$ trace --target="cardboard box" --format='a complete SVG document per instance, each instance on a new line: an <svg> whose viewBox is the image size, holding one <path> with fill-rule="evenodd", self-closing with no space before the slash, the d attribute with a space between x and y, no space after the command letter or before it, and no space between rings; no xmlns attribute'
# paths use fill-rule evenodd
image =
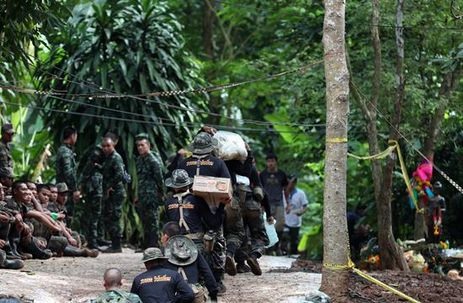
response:
<svg viewBox="0 0 463 303"><path fill-rule="evenodd" d="M231 181L229 178L221 178L205 176L195 176L194 178L192 190L193 194L202 197L208 204L217 206L220 202L225 203L229 202L232 197L233 191Z"/></svg>

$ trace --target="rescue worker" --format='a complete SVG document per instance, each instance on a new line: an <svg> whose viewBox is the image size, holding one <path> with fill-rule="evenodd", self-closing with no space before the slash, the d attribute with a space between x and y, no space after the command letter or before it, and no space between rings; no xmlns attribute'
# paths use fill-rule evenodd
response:
<svg viewBox="0 0 463 303"><path fill-rule="evenodd" d="M132 287L130 292L138 295L143 302L161 302L165 303L186 302L192 302L194 299L194 294L192 290L180 274L172 270L164 268L163 265L167 259L159 248L149 248L144 251L142 260L144 263L147 271L136 276L133 282Z"/></svg>
<svg viewBox="0 0 463 303"><path fill-rule="evenodd" d="M209 132L202 131L198 133L194 139L191 147L193 155L185 159L180 163L178 168L187 171L188 175L192 178L196 175L226 178L230 178L230 174L224 161L212 155L217 142L212 136L214 129L202 127L204 128L201 130L208 130ZM222 228L223 222L218 226L208 227L209 232L206 237L210 243L213 243L213 248L209 256L205 256L213 272L215 277L219 284L219 294L225 293L226 289L222 282L224 270L224 256L225 240L223 236ZM215 211L216 206L210 206Z"/></svg>
<svg viewBox="0 0 463 303"><path fill-rule="evenodd" d="M235 258L240 267L244 267L244 262L247 262L252 272L256 275L261 275L262 271L257 260L262 256L268 243L268 238L265 229L262 213L262 201L264 197L264 193L262 187L257 171L253 163L254 161L250 148L247 146L248 152L248 156L245 161L235 160L231 160L225 162L229 170L234 188L234 201L226 207L225 223L224 228L227 241L227 253L225 265L226 272L231 275L236 275L237 271L233 259ZM248 240L251 244L248 250ZM249 233L246 237L246 229ZM270 216L269 220L274 220Z"/></svg>
<svg viewBox="0 0 463 303"><path fill-rule="evenodd" d="M177 223L172 221L165 224L162 231L161 242L165 250L165 254L169 259L165 266L165 267L179 272L192 288L195 294L195 303L199 303L206 302L206 295L203 286L198 282L204 281L210 297L213 302L217 300L218 285L209 266L201 253L198 253L198 250L194 242L180 233L180 227Z"/></svg>
<svg viewBox="0 0 463 303"><path fill-rule="evenodd" d="M120 270L116 268L110 268L105 271L104 276L104 286L106 291L95 299L91 300L90 303L116 303L123 302L138 303L142 303L142 302L139 296L135 294L127 292L121 289L122 285L122 275Z"/></svg>

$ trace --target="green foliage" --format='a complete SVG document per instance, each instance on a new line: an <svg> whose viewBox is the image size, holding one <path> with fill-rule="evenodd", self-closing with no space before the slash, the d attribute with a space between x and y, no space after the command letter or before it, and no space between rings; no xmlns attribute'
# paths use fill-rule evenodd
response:
<svg viewBox="0 0 463 303"><path fill-rule="evenodd" d="M61 97L45 97L37 100L38 105L47 109L40 112L55 141L57 147L61 136L60 131L67 125L76 125L80 134L76 150L79 156L85 155L108 130L120 135L118 151L123 155L130 173L135 176L135 157L134 138L139 133L148 133L157 150L165 156L176 145L182 145L190 134L191 126L200 117L190 111L200 108L204 105L198 97L177 96L162 99L158 97L140 98L98 98L76 97L72 94L84 94L111 93L136 95L159 91L193 88L202 82L198 63L183 47L183 39L181 33L181 26L165 2L153 1L128 0L124 1L98 1L75 5L67 21L56 31L47 36L50 49L43 48L35 76L39 79L40 88L45 89L66 90L67 94ZM124 214L133 217L133 209L130 205ZM56 110L72 113L69 115L57 114ZM183 111L173 109L172 106L190 109ZM134 191L137 179L133 179Z"/></svg>

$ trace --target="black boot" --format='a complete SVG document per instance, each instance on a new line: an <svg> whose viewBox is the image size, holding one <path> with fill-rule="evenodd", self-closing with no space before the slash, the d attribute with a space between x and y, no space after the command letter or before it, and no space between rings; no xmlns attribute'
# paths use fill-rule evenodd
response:
<svg viewBox="0 0 463 303"><path fill-rule="evenodd" d="M24 263L22 260L18 259L12 260L8 260L7 257L6 252L2 250L0 250L0 268L11 269L20 269L24 267Z"/></svg>
<svg viewBox="0 0 463 303"><path fill-rule="evenodd" d="M100 246L108 246L112 244L111 241L106 240L102 238L98 239L97 240L97 244Z"/></svg>
<svg viewBox="0 0 463 303"><path fill-rule="evenodd" d="M48 259L52 257L53 253L48 249L42 249L38 247L35 241L35 238L31 238L29 243L27 243L21 246L24 248L24 252L32 254L33 257L37 259Z"/></svg>
<svg viewBox="0 0 463 303"><path fill-rule="evenodd" d="M237 273L246 273L251 271L251 268L247 265L244 263L237 263L236 267L237 269Z"/></svg>
<svg viewBox="0 0 463 303"><path fill-rule="evenodd" d="M246 260L247 263L251 269L252 273L255 275L262 275L262 271L259 264L257 260L258 258L255 254L251 254Z"/></svg>
<svg viewBox="0 0 463 303"><path fill-rule="evenodd" d="M63 252L63 256L72 257L81 257L85 256L83 250L78 248L71 245L67 245L64 249Z"/></svg>
<svg viewBox="0 0 463 303"><path fill-rule="evenodd" d="M122 251L121 243L121 239L119 238L114 238L113 237L111 246L106 249L102 250L102 253L121 253Z"/></svg>
<svg viewBox="0 0 463 303"><path fill-rule="evenodd" d="M88 241L87 248L92 249L99 249L99 246L96 239L91 239Z"/></svg>
<svg viewBox="0 0 463 303"><path fill-rule="evenodd" d="M16 251L16 249L13 250L13 249L9 243L8 240L3 248L6 254L6 258L10 260L14 260L21 259L21 258L20 254Z"/></svg>
<svg viewBox="0 0 463 303"><path fill-rule="evenodd" d="M227 251L225 262L225 272L229 275L231 276L235 276L237 273L237 269L234 261L234 257L232 253L228 252Z"/></svg>

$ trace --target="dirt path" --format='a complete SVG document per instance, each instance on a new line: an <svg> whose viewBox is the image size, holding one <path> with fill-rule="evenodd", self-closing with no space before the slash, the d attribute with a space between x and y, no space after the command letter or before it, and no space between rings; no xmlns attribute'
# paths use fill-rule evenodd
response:
<svg viewBox="0 0 463 303"><path fill-rule="evenodd" d="M121 269L126 280L124 288L130 288L133 277L144 269L141 259L141 254L137 254L126 248L122 254L102 255L95 259L79 258L58 258L44 261L36 260L28 260L23 271L0 270L0 294L21 296L30 302L40 303L67 302L85 302L89 299L95 297L103 290L102 281L102 274L107 267L117 267ZM225 281L227 288L227 294L220 298L219 302L227 303L236 302L298 302L301 297L310 290L318 289L321 279L321 275L299 272L283 273L274 271L288 269L294 259L283 257L263 257L261 263L264 274L259 277L250 274L244 274L233 277L226 276Z"/></svg>

